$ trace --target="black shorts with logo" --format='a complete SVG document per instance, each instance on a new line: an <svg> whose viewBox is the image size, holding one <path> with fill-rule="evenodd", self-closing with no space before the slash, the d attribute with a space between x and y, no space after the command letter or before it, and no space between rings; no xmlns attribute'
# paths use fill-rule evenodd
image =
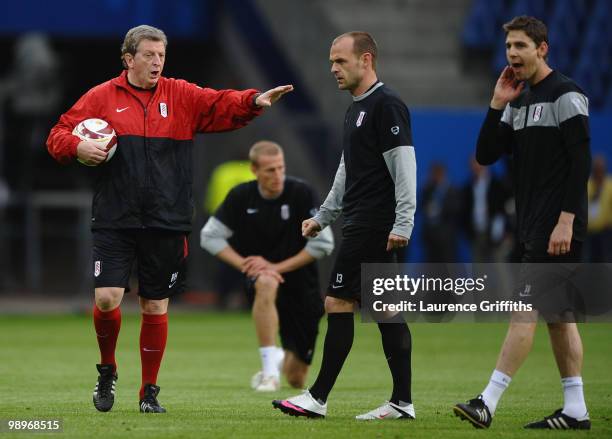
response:
<svg viewBox="0 0 612 439"><path fill-rule="evenodd" d="M573 281L575 271L581 262L582 254L582 242L572 240L569 253L556 256L547 254L549 239L540 239L519 244L520 257L521 263L518 285L514 292L516 300L532 304L548 323L562 321L569 317L569 321L576 321L576 316L581 314L580 295Z"/></svg>
<svg viewBox="0 0 612 439"><path fill-rule="evenodd" d="M397 261L396 251L386 251L390 230L382 230L350 225L343 228L343 237L331 275L327 292L327 296L348 300L353 300L361 302L361 263L392 263Z"/></svg>
<svg viewBox="0 0 612 439"><path fill-rule="evenodd" d="M129 292L129 280L131 271L135 261L137 262L138 278L138 294L145 299L160 300L184 292L186 273L186 258L188 253L187 236L184 232L180 232L160 229L93 229L93 264L94 284L95 288L110 287L124 288Z"/></svg>
<svg viewBox="0 0 612 439"><path fill-rule="evenodd" d="M279 332L283 349L293 352L300 360L309 365L311 364L315 347L320 319L324 314L323 302L319 292L305 289L297 282L292 282L290 276L285 276L285 283L280 284L277 294L276 305L279 318ZM245 289L249 303L253 303L255 295L255 278L245 278Z"/></svg>

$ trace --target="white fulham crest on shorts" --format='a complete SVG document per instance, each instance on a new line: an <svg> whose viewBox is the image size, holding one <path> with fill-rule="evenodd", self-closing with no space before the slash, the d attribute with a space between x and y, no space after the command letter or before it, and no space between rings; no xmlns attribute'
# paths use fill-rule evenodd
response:
<svg viewBox="0 0 612 439"><path fill-rule="evenodd" d="M290 214L289 205L287 204L283 204L281 207L281 218L284 220L288 220L290 216Z"/></svg>
<svg viewBox="0 0 612 439"><path fill-rule="evenodd" d="M534 122L536 122L540 120L541 118L543 107L542 105L537 105L534 110L533 119Z"/></svg>
<svg viewBox="0 0 612 439"><path fill-rule="evenodd" d="M168 114L167 104L163 102L160 102L159 106L159 110L162 117L167 118Z"/></svg>
<svg viewBox="0 0 612 439"><path fill-rule="evenodd" d="M366 112L364 111L360 111L358 118L356 122L356 126L359 127L361 126L363 121L366 114Z"/></svg>
<svg viewBox="0 0 612 439"><path fill-rule="evenodd" d="M398 134L400 130L399 126L395 126L391 127L391 132L393 135L397 135Z"/></svg>
<svg viewBox="0 0 612 439"><path fill-rule="evenodd" d="M101 261L95 261L94 264L94 276L97 277L100 275L101 271Z"/></svg>

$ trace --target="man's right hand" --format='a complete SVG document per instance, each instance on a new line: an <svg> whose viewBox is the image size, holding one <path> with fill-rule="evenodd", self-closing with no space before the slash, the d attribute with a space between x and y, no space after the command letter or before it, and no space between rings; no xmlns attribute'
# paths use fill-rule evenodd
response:
<svg viewBox="0 0 612 439"><path fill-rule="evenodd" d="M105 161L107 156L107 153L104 148L101 147L95 143L87 141L81 141L77 146L77 157L85 164L89 166L96 166Z"/></svg>
<svg viewBox="0 0 612 439"><path fill-rule="evenodd" d="M504 110L507 104L517 98L523 89L524 87L524 82L519 82L515 77L514 72L510 66L506 66L500 75L495 86L493 97L490 104L491 108L498 110Z"/></svg>
<svg viewBox="0 0 612 439"><path fill-rule="evenodd" d="M303 221L302 226L302 235L305 237L316 237L321 230L321 227L318 222L317 222L312 218Z"/></svg>

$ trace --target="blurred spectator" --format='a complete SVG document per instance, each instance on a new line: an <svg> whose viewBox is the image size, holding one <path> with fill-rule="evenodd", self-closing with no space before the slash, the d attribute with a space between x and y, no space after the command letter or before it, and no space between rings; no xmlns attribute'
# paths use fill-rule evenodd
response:
<svg viewBox="0 0 612 439"><path fill-rule="evenodd" d="M600 155L593 158L592 174L588 184L589 217L588 222L586 254L589 262L612 262L612 177L607 173L606 162L604 157Z"/></svg>
<svg viewBox="0 0 612 439"><path fill-rule="evenodd" d="M0 181L0 289L16 284L11 271L13 238L9 233L13 219L5 211L12 198L19 204L29 200L27 193L32 190L36 179L42 176L48 177L43 163L52 163L45 151L44 145L46 136L57 114L62 95L59 58L52 48L48 38L44 35L36 33L26 33L15 40L13 60L8 69L7 75L0 80ZM15 224L19 236L23 222L18 220Z"/></svg>
<svg viewBox="0 0 612 439"><path fill-rule="evenodd" d="M2 173L0 171L0 294L8 286L9 266L10 255L9 252L10 247L9 244L9 237L7 232L8 228L6 223L5 210L9 200L9 190L2 177ZM2 162L2 145L0 142L0 165Z"/></svg>
<svg viewBox="0 0 612 439"><path fill-rule="evenodd" d="M445 164L434 162L431 166L428 180L421 196L421 207L424 217L422 237L426 262L452 263L457 261L457 248L458 244L457 233L457 220L460 210L460 202L459 191L452 186L447 179Z"/></svg>
<svg viewBox="0 0 612 439"><path fill-rule="evenodd" d="M32 189L34 178L43 174L40 167L36 162L42 160L49 161L44 146L47 134L57 115L62 96L59 58L52 48L48 38L44 35L36 33L28 33L18 38L15 44L14 59L7 76L2 81L2 96L6 102L5 126L11 128L6 130L5 145L4 170L9 187L14 190L27 191Z"/></svg>
<svg viewBox="0 0 612 439"><path fill-rule="evenodd" d="M225 162L217 166L212 172L208 185L207 195L203 205L208 216L212 216L231 189L239 184L256 179L251 170L251 163L247 160L234 159ZM243 287L243 276L232 267L214 258L215 268L213 274L213 287L218 299L218 305L220 309L238 308L249 309L249 304L244 300ZM237 300L237 304L233 304L233 298Z"/></svg>
<svg viewBox="0 0 612 439"><path fill-rule="evenodd" d="M506 227L506 221L504 213L505 202L508 197L501 181L489 172L487 168L482 166L472 157L470 161L471 179L463 188L462 195L462 223L463 229L471 245L473 262L494 262L500 260L495 251L504 238Z"/></svg>

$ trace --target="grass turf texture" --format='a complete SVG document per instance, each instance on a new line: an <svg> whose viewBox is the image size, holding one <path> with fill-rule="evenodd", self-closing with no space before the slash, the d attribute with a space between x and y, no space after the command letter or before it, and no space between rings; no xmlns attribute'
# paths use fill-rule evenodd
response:
<svg viewBox="0 0 612 439"><path fill-rule="evenodd" d="M562 392L545 328L539 327L533 351L506 393L490 430L478 431L452 415L452 404L472 397L483 388L494 366L498 349L506 330L506 324L413 324L413 395L417 416L416 421L357 422L353 417L377 406L390 396L390 378L375 325L356 322L356 334L353 349L330 396L327 420L311 420L289 417L272 408L270 400L297 394L285 384L279 393L257 394L249 389L249 378L259 367L255 336L250 317L245 314L176 314L170 316L168 344L158 383L161 387L160 401L169 411L164 415L139 414L137 393L140 379L138 348L139 316L124 316L117 352L119 379L115 406L110 413L99 413L92 407L91 396L97 374L94 364L99 361L92 322L88 316L60 316L0 317L0 419L63 419L63 430L58 437L152 438L205 437L311 437L322 438L351 437L469 438L490 436L511 438L556 436L561 433L522 430L523 424L549 414L562 405ZM577 432L568 434L598 438L612 438L612 376L610 372L612 361L611 324L590 324L581 326L586 355L583 375L593 428L589 433ZM320 364L323 339L320 335L309 383L313 381ZM41 437L40 434L0 433L1 438ZM326 330L322 322L321 334Z"/></svg>

